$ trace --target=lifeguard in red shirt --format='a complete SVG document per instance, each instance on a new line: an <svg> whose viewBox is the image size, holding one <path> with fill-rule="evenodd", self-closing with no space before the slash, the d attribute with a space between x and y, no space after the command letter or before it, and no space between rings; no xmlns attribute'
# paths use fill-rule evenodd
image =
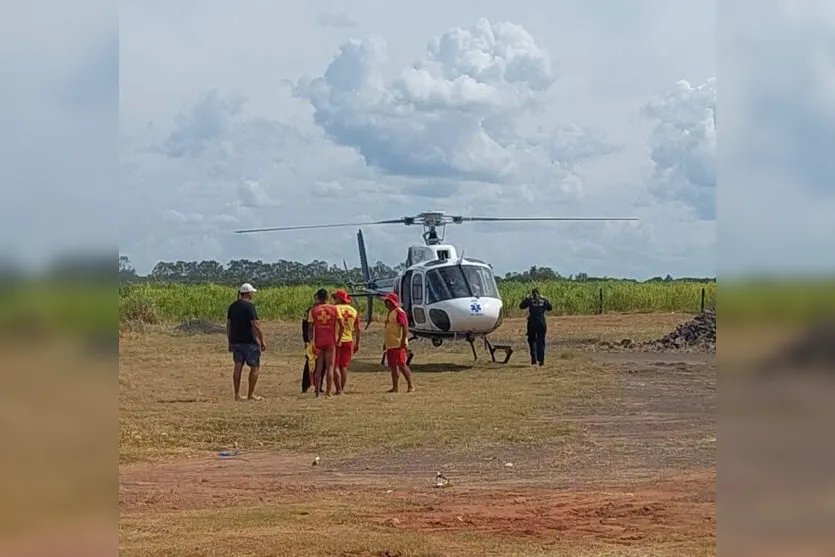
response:
<svg viewBox="0 0 835 557"><path fill-rule="evenodd" d="M384 348L386 352L387 361L391 372L392 388L388 392L393 393L398 392L399 374L403 375L407 383L407 392L414 392L411 371L407 364L408 332L408 318L405 311L399 306L399 297L394 293L390 293L382 297L385 306L389 311L385 321L385 341Z"/></svg>
<svg viewBox="0 0 835 557"><path fill-rule="evenodd" d="M316 294L316 302L310 310L308 317L309 336L317 353L316 366L316 398L320 393L323 385L322 378L324 376L326 388L325 393L327 397L331 396L336 351L343 333L344 328L341 317L335 305L328 303L328 292L324 289L319 289Z"/></svg>

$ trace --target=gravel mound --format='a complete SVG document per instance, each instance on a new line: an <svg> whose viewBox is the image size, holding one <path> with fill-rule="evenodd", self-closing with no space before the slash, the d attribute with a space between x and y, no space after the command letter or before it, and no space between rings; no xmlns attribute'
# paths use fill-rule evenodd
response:
<svg viewBox="0 0 835 557"><path fill-rule="evenodd" d="M662 338L638 344L631 339L624 339L617 343L602 342L597 345L597 349L608 350L615 349L654 352L682 351L689 352L716 352L716 312L715 307L699 314L691 320L678 326L675 330L669 333Z"/></svg>
<svg viewBox="0 0 835 557"><path fill-rule="evenodd" d="M224 326L208 321L200 319L192 319L194 320L189 320L175 327L175 331L187 334L225 334L226 330Z"/></svg>
<svg viewBox="0 0 835 557"><path fill-rule="evenodd" d="M716 351L716 309L708 309L691 320L679 326L672 332L659 339L643 343L643 347L660 351L690 349L703 349L707 351Z"/></svg>

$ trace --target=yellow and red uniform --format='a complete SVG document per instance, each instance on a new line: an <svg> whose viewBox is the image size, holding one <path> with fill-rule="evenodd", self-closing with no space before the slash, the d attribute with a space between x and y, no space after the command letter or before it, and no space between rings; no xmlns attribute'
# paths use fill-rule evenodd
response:
<svg viewBox="0 0 835 557"><path fill-rule="evenodd" d="M347 368L351 363L354 350L354 328L359 326L359 315L357 310L352 305L345 303L336 306L338 312L343 324L343 333L341 339L341 345L337 348L336 361L336 366L340 368Z"/></svg>
<svg viewBox="0 0 835 557"><path fill-rule="evenodd" d="M314 370L316 369L316 363L318 356L317 351L314 347L312 343L307 343L305 346L305 354L309 364L308 366L311 383L315 388L316 382Z"/></svg>
<svg viewBox="0 0 835 557"><path fill-rule="evenodd" d="M337 342L337 333L338 329L337 324L342 321L336 306L329 304L316 304L311 309L308 316L308 321L313 324L313 343L316 351L327 350L336 346Z"/></svg>
<svg viewBox="0 0 835 557"><path fill-rule="evenodd" d="M408 318L405 311L397 305L388 314L385 321L385 345L388 364L390 368L395 369L406 365L407 355L407 340L401 345L401 339L404 338L404 330L408 335Z"/></svg>

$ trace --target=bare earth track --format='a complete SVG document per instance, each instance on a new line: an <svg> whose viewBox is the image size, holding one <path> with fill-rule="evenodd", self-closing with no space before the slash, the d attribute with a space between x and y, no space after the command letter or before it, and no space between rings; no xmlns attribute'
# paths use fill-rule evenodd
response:
<svg viewBox="0 0 835 557"><path fill-rule="evenodd" d="M543 372L522 365L528 357L517 337L521 322L505 324L519 349L511 366L468 371L417 375L423 413L431 413L434 389L460 389L455 406L464 407L467 385L488 377L531 398L531 408L501 421L503 416L454 416L472 420L473 441L457 442L455 432L442 430L409 448L367 444L340 455L340 451L317 450L314 440L293 442L294 448L248 447L235 457L222 459L215 452L191 451L185 459L167 455L122 464L120 481L121 547L123 555L587 555L715 555L715 365L714 354L580 353L570 349L605 340L616 342L622 337L654 339L690 316L555 317L549 333L560 338L562 352L551 343L551 362ZM263 392L282 406L303 405L283 413L330 412L326 405L354 407L374 396L363 419L373 421L379 393L365 394L386 386L387 374L355 372L352 378L357 392L338 399L312 402L298 394L298 357L291 352L293 324L275 324L271 336L286 339L289 370L282 378L281 394L267 392L271 377L265 373ZM137 408L129 392L156 385L145 376L149 362L145 369L123 364L123 409L140 421L148 409ZM171 352L160 332L144 332L123 338L123 359L135 357L155 342L162 353ZM467 364L467 347L435 353L427 345L417 345L418 358ZM217 349L217 395L203 393L209 399L228 395L228 364ZM520 437L532 432L563 431L524 442L501 442L484 424ZM441 490L432 485L438 470L452 483ZM179 403L182 420L195 420L187 403ZM227 402L227 420L244 419ZM217 338L202 337L178 342L217 343ZM575 394L559 389L585 381ZM311 467L314 455L323 453L321 466Z"/></svg>

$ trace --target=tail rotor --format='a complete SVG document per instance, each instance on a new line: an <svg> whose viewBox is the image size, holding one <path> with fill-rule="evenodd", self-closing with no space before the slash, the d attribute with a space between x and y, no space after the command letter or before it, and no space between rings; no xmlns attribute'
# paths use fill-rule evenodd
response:
<svg viewBox="0 0 835 557"><path fill-rule="evenodd" d="M373 289L375 286L369 265L362 230L358 230L357 235L358 248L363 279L365 288ZM366 330L369 327L373 317L373 299L375 298L369 296L367 299L367 303L365 325Z"/></svg>

